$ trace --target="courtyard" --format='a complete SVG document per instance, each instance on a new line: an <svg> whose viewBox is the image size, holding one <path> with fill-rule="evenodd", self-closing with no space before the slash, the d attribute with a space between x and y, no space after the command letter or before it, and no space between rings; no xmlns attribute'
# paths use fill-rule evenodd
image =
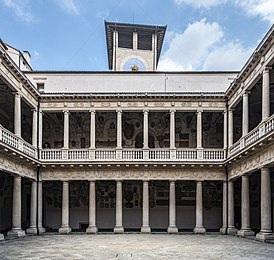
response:
<svg viewBox="0 0 274 260"><path fill-rule="evenodd" d="M33 236L29 236L24 238L4 241L0 243L0 259L240 259L273 259L274 253L274 245L253 240L240 238L232 236L212 235L184 235L150 234L151 235L129 234L117 235L109 234L87 235L83 234L57 235L48 234L39 237Z"/></svg>

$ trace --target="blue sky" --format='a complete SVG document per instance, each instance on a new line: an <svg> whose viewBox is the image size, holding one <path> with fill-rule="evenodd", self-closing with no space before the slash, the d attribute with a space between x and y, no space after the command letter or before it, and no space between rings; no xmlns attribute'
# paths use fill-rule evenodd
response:
<svg viewBox="0 0 274 260"><path fill-rule="evenodd" d="M136 1L128 0L0 0L0 38L5 42L21 50L28 50L32 56L31 64L34 70L65 70L104 71L108 70L104 20L131 23L133 19L135 23L159 25L167 25L167 31L158 70L239 70L243 65L274 22L274 0L140 0Z"/></svg>

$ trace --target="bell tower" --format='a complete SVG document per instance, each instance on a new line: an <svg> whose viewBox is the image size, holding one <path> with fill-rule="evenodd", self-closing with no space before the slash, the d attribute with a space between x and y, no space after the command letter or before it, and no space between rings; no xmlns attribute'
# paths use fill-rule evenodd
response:
<svg viewBox="0 0 274 260"><path fill-rule="evenodd" d="M167 26L156 26L133 24L119 23L109 22L105 21L105 25L107 45L109 69L115 71L155 71L157 67Z"/></svg>

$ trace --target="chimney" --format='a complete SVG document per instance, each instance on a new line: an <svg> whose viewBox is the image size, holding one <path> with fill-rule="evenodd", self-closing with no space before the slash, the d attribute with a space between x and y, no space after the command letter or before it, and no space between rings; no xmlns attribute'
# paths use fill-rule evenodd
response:
<svg viewBox="0 0 274 260"><path fill-rule="evenodd" d="M29 52L27 51L23 51L23 55L28 64L30 65L31 56Z"/></svg>

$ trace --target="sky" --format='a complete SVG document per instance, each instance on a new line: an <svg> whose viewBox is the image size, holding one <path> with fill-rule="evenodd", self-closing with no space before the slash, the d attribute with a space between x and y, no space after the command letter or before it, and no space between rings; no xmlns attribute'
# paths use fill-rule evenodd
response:
<svg viewBox="0 0 274 260"><path fill-rule="evenodd" d="M0 38L6 43L22 51L28 50L32 56L31 63L33 70L98 71L108 71L107 53L104 20L118 22L157 25L167 25L167 31L158 67L159 71L209 71L240 70L274 22L274 0L2 0L1 0L0 1Z"/></svg>

